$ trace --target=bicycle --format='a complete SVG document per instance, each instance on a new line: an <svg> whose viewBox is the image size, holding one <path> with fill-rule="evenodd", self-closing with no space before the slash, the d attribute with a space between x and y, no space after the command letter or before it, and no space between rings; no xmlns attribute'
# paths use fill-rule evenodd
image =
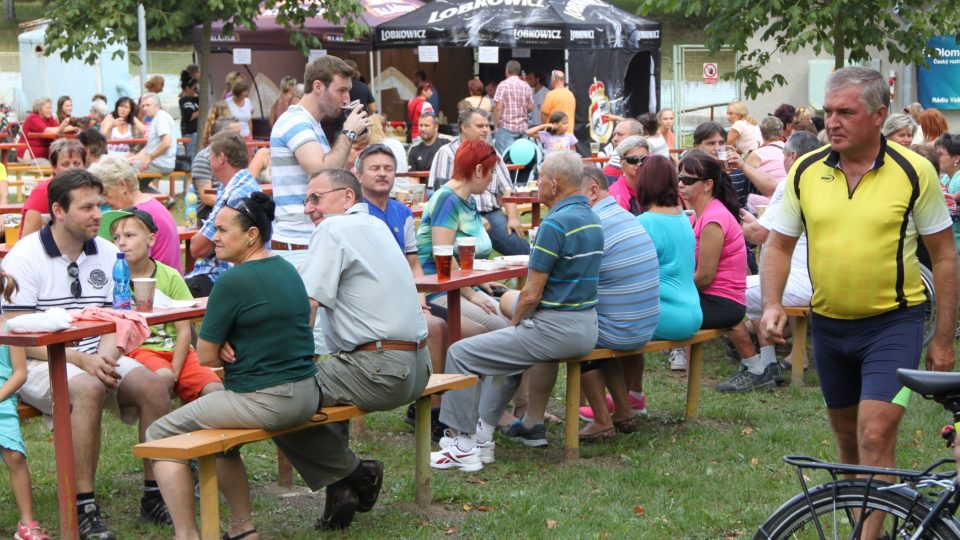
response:
<svg viewBox="0 0 960 540"><path fill-rule="evenodd" d="M938 460L920 471L830 463L806 456L785 456L784 461L795 468L803 491L781 506L760 527L754 536L754 540L859 538L865 520L875 514L888 514L884 523L885 539L960 539L960 522L954 517L960 504L955 460L950 458ZM933 399L953 414L954 425L945 427L940 433L949 447L953 445L956 430L960 428L960 373L934 372L900 369L896 375L900 382L926 399ZM804 472L814 470L829 471L832 481L810 488ZM876 476L892 476L897 478L896 484L878 480ZM843 479L839 475L858 475L858 479Z"/></svg>

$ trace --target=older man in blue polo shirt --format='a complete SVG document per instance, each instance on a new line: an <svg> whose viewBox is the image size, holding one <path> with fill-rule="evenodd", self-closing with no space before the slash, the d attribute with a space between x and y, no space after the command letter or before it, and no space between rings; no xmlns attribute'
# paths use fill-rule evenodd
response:
<svg viewBox="0 0 960 540"><path fill-rule="evenodd" d="M534 365L582 355L594 349L597 339L597 284L604 247L603 231L597 215L592 212L586 197L580 194L583 173L580 157L571 152L555 152L547 157L542 164L539 198L552 209L541 224L530 258L527 283L520 293L510 326L504 329L459 341L448 349L446 367L447 373L466 373L493 378L493 383L446 394L441 410L441 421L457 431L457 436L442 438L440 451L431 454L431 466L440 469L458 468L467 471L476 471L494 460L494 428L526 369ZM521 421L511 426L512 435L523 438L527 444L533 445L546 440L542 414L534 418L529 411Z"/></svg>

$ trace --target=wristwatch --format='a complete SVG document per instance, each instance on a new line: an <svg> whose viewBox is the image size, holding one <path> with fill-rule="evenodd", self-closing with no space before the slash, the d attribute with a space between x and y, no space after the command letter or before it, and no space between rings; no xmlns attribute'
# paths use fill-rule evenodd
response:
<svg viewBox="0 0 960 540"><path fill-rule="evenodd" d="M346 129L345 129L340 132L352 143L354 143L358 139L358 135L355 131Z"/></svg>

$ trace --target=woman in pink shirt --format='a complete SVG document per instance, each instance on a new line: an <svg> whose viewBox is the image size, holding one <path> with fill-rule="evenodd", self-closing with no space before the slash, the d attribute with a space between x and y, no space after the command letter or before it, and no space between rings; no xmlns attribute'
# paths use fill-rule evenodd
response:
<svg viewBox="0 0 960 540"><path fill-rule="evenodd" d="M679 185L681 197L695 213L694 233L696 240L696 267L694 280L700 295L703 322L701 329L729 328L741 323L747 307L745 295L747 266L746 247L740 224L739 211L735 192L720 162L703 152L690 152L680 163Z"/></svg>
<svg viewBox="0 0 960 540"><path fill-rule="evenodd" d="M649 144L642 136L629 136L622 140L617 148L617 152L620 157L623 174L613 183L608 188L609 195L613 197L620 206L634 215L639 215L641 210L637 201L640 169L649 152Z"/></svg>

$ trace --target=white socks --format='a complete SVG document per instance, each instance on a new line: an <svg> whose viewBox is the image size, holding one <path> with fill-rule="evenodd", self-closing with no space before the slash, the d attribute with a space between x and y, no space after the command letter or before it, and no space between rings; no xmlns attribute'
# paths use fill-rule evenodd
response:
<svg viewBox="0 0 960 540"><path fill-rule="evenodd" d="M456 446L460 451L467 452L473 449L477 446L477 439L476 435L471 435L464 433L458 433L456 440Z"/></svg>
<svg viewBox="0 0 960 540"><path fill-rule="evenodd" d="M762 374L766 366L762 361L760 355L754 355L754 356L747 358L742 359L741 362L747 369L751 373L758 375Z"/></svg>
<svg viewBox="0 0 960 540"><path fill-rule="evenodd" d="M494 435L495 430L496 426L488 424L481 419L477 422L476 439L479 442L487 442L491 441Z"/></svg>
<svg viewBox="0 0 960 540"><path fill-rule="evenodd" d="M766 366L777 362L776 354L774 345L768 345L760 348L760 357L762 365Z"/></svg>

